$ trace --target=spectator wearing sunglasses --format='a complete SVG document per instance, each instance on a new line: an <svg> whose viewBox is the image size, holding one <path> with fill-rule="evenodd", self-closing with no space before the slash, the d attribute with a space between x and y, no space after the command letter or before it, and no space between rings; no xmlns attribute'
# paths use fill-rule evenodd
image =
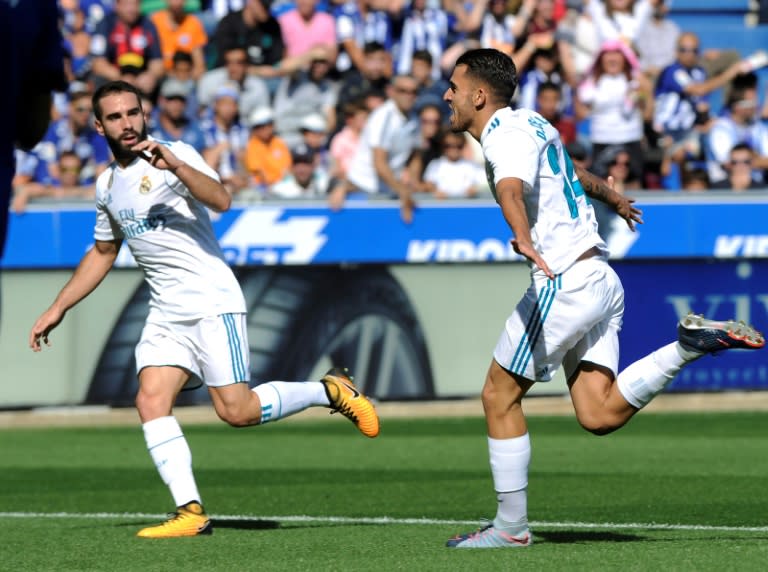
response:
<svg viewBox="0 0 768 572"><path fill-rule="evenodd" d="M712 185L712 189L729 189L737 192L741 192L749 190L766 189L766 184L755 181L753 172L754 152L750 146L744 143L741 143L734 146L730 151L728 161L724 164L724 168L727 174L727 178Z"/></svg>

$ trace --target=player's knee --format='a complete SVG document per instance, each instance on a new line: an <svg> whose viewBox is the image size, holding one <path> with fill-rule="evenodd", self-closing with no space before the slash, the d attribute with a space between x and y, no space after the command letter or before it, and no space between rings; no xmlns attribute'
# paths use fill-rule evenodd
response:
<svg viewBox="0 0 768 572"><path fill-rule="evenodd" d="M140 389L137 394L135 400L135 406L142 419L153 419L170 415L171 414L172 404L166 396L149 393Z"/></svg>

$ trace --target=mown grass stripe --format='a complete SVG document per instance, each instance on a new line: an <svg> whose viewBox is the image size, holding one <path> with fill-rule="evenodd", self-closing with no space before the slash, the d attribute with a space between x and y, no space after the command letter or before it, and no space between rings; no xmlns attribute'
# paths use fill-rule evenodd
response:
<svg viewBox="0 0 768 572"><path fill-rule="evenodd" d="M258 521L275 521L305 523L362 524L401 525L480 525L480 520L464 520L417 518L371 517L318 516L302 515L223 515L211 514L211 518L215 520ZM531 528L595 529L648 530L755 532L763 533L768 532L768 526L735 526L656 523L616 523L608 522L598 523L567 521L531 521ZM0 512L0 518L33 518L128 519L166 519L168 514L136 513L116 513L28 512Z"/></svg>

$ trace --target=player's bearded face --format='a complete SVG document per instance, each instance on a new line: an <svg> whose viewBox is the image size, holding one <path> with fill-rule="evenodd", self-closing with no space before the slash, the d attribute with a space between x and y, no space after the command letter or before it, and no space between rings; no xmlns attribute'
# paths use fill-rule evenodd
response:
<svg viewBox="0 0 768 572"><path fill-rule="evenodd" d="M132 160L135 154L131 149L138 143L147 138L147 129L143 112L137 97L132 93L119 93L105 97L101 102L102 106L102 120L97 123L97 127L102 131L116 159Z"/></svg>

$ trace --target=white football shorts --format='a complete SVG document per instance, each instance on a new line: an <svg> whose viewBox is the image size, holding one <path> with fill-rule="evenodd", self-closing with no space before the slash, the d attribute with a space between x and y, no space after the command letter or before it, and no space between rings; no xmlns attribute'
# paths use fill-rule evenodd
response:
<svg viewBox="0 0 768 572"><path fill-rule="evenodd" d="M137 374L144 368L150 366L172 366L181 367L191 373L191 377L184 389L195 389L204 383L210 387L218 387L250 381L249 350L247 335L246 313L228 313L194 320L171 322L147 322L135 351Z"/></svg>
<svg viewBox="0 0 768 572"><path fill-rule="evenodd" d="M551 281L541 272L535 273L532 283L507 321L494 350L494 359L504 368L527 379L537 381L550 381L561 364L568 380L582 361L588 361L608 368L617 376L619 354L618 333L621 329L624 307L624 292L620 279L604 259L597 257L577 262Z"/></svg>

